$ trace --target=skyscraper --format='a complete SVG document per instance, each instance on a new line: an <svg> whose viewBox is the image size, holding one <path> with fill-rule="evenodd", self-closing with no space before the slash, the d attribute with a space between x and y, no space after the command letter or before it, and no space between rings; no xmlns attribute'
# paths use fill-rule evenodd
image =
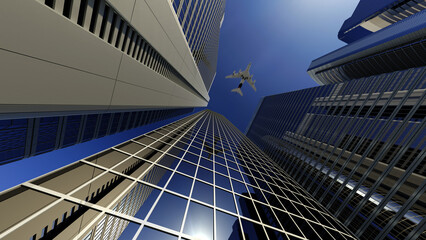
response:
<svg viewBox="0 0 426 240"><path fill-rule="evenodd" d="M356 239L304 190L240 132L225 118L210 111L203 111L160 128L42 176L0 193L0 212L11 217L2 219L0 226L0 239L35 239L57 237L61 239L67 238L84 239L130 239L134 236L138 239L218 239Z"/></svg>
<svg viewBox="0 0 426 240"><path fill-rule="evenodd" d="M338 34L339 39L347 43L352 43L370 34L378 31L402 20L425 9L426 7L424 0L393 0L375 1L361 0L354 11L353 15L344 22Z"/></svg>
<svg viewBox="0 0 426 240"><path fill-rule="evenodd" d="M246 135L281 166L284 170L304 187L332 213L362 239L381 239L387 237L391 239L403 239L418 236L424 231L425 197L426 168L424 150L425 124L425 67L384 74L338 84L328 85L265 97L262 102Z"/></svg>
<svg viewBox="0 0 426 240"><path fill-rule="evenodd" d="M161 119L176 116L189 111L194 107L206 106L209 100L208 91L212 83L216 69L218 37L224 14L225 0L209 1L179 1L136 0L122 1L88 0L39 0L35 1L17 0L0 1L0 27L2 31L2 39L0 43L0 71L2 75L0 93L0 164L20 159L135 127ZM176 4L180 7L174 11ZM182 13L185 19L179 18Z"/></svg>
<svg viewBox="0 0 426 240"><path fill-rule="evenodd" d="M317 82L324 86L264 97L247 131L247 136L255 143L356 235L362 239L426 239L425 225L426 203L425 185L426 181L426 166L424 148L426 106L425 102L426 82L426 49L424 44L426 33L426 14L424 1L361 1L354 13L342 26L338 36L349 44L313 61L307 72Z"/></svg>
<svg viewBox="0 0 426 240"><path fill-rule="evenodd" d="M210 89L216 74L217 57L218 53L219 39L220 28L224 19L225 0L213 0L209 1L205 0L172 0L173 6L176 14L179 20L195 61L202 76L207 89Z"/></svg>
<svg viewBox="0 0 426 240"><path fill-rule="evenodd" d="M308 69L309 75L318 83L322 85L327 84L337 83L384 73L388 73L426 65L426 49L425 45L426 27L426 11L422 10L426 7L425 0L408 0L404 1L400 0L370 1L360 1L360 2L352 17L345 21L339 34L343 40L350 39L350 44L329 53L313 61Z"/></svg>

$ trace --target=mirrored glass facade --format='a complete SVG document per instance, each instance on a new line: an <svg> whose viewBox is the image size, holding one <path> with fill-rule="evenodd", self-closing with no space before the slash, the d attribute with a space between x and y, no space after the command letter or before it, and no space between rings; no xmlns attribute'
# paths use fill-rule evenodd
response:
<svg viewBox="0 0 426 240"><path fill-rule="evenodd" d="M0 212L12 216L0 222L0 239L38 239L42 238L75 239L166 239L216 240L231 239L270 239L357 239L308 193L223 116L207 110L192 115L42 176L0 193Z"/></svg>
<svg viewBox="0 0 426 240"><path fill-rule="evenodd" d="M224 18L226 0L171 0L174 9L188 43L188 45L191 50L193 57L203 79L205 85L208 90L210 88L216 73L220 29Z"/></svg>

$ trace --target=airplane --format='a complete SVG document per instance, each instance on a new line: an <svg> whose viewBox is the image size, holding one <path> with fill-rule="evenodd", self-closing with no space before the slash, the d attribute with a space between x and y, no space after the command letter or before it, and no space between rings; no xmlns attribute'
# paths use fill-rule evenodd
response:
<svg viewBox="0 0 426 240"><path fill-rule="evenodd" d="M241 90L242 85L246 80L254 90L255 92L256 90L255 84L256 80L253 80L253 75L250 75L249 70L251 66L251 63L249 63L246 69L243 71L240 69L238 73L234 71L233 74L227 76L224 78L241 78L241 80L237 88L231 90L231 92L236 92L243 96L243 94Z"/></svg>

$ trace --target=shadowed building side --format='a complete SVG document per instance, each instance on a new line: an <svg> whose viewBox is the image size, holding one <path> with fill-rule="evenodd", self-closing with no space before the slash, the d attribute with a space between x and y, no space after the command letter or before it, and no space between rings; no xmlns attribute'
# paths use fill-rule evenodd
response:
<svg viewBox="0 0 426 240"><path fill-rule="evenodd" d="M59 116L5 120L0 120L0 165L5 164L25 158L48 152L106 136L127 130L150 124L167 119L192 112L194 108L181 108L177 109L152 110L144 111L121 112L97 114Z"/></svg>
<svg viewBox="0 0 426 240"><path fill-rule="evenodd" d="M424 184L426 180L426 166L424 160L424 152L426 77L425 67L422 67L357 79L347 82L269 96L264 98L246 135L280 165L289 174L360 238L371 239L381 239L385 237L396 239L408 239L414 236L424 238L422 227L425 211L426 198Z"/></svg>

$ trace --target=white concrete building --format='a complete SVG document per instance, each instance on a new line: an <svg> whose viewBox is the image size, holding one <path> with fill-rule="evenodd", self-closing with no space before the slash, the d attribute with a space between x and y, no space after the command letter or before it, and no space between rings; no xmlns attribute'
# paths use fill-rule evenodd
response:
<svg viewBox="0 0 426 240"><path fill-rule="evenodd" d="M0 113L2 119L29 116L33 113L44 113L78 111L104 112L113 110L126 111L130 110L206 106L209 100L208 92L216 69L208 69L200 63L207 59L215 61L209 65L216 67L218 35L223 18L225 1L184 0L180 1L159 0L3 0L0 3L0 27L1 31L0 44ZM201 72L209 71L203 79ZM184 19L179 20L178 14L182 15Z"/></svg>

